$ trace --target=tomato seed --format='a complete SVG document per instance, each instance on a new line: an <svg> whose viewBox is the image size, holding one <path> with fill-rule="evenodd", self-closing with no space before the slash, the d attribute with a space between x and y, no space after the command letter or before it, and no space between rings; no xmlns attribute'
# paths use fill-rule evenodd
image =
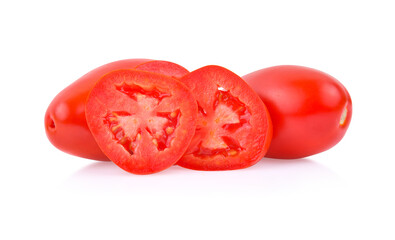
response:
<svg viewBox="0 0 395 240"><path fill-rule="evenodd" d="M227 153L231 156L235 156L238 152L237 151L232 149L233 150L231 150Z"/></svg>
<svg viewBox="0 0 395 240"><path fill-rule="evenodd" d="M177 115L177 113L176 112L172 112L170 115L171 118L175 118Z"/></svg>
<svg viewBox="0 0 395 240"><path fill-rule="evenodd" d="M119 125L117 125L113 127L112 126L111 131L115 133L121 126Z"/></svg>
<svg viewBox="0 0 395 240"><path fill-rule="evenodd" d="M158 143L157 139L153 139L152 141L155 146L158 147Z"/></svg>
<svg viewBox="0 0 395 240"><path fill-rule="evenodd" d="M166 133L169 134L173 133L174 132L174 128L170 127L167 127L166 129Z"/></svg>

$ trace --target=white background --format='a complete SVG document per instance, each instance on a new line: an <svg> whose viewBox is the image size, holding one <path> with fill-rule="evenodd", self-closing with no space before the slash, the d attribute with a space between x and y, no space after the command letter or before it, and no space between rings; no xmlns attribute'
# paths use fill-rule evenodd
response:
<svg viewBox="0 0 395 240"><path fill-rule="evenodd" d="M46 1L0 1L0 58L1 154L0 183L2 196L0 200L0 239L362 239L395 239L395 208L394 185L395 181L394 134L395 10L390 1L230 1ZM353 100L354 112L350 128L342 141L329 151L303 159L289 161L264 159L256 165L245 170L218 172L201 172L175 167L154 175L140 176L129 174L110 163L97 162L68 155L54 148L47 140L44 129L44 112L54 96L65 87L93 68L109 62L127 58L146 58L173 61L191 70L210 64L221 65L241 75L270 66L284 64L304 65L325 71L340 80L348 88Z"/></svg>

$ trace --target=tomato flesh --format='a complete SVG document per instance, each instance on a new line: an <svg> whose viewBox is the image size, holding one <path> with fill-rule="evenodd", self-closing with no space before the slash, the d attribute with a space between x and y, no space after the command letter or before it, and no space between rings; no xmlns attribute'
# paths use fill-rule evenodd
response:
<svg viewBox="0 0 395 240"><path fill-rule="evenodd" d="M252 165L259 161L266 153L271 137L271 125L270 118L263 103L252 89L239 77L227 69L217 66L207 66L192 72L180 79L191 90L198 103L198 113L196 131L191 143L186 152L177 164L183 167L199 170L227 170L244 168Z"/></svg>
<svg viewBox="0 0 395 240"><path fill-rule="evenodd" d="M115 163L126 171L137 174L148 174L161 171L171 166L179 160L187 148L194 134L196 125L197 106L196 101L188 89L180 81L158 74L134 70L119 70L106 75L100 80L92 90L87 100L86 113L88 125L96 141L104 153Z"/></svg>
<svg viewBox="0 0 395 240"><path fill-rule="evenodd" d="M266 157L287 159L302 158L325 151L337 144L344 136L350 123L352 114L352 103L351 98L347 90L338 80L323 72L310 68L300 66L284 65L262 69L249 74L243 77L247 82L258 94L265 103L271 116L273 123L273 138Z"/></svg>
<svg viewBox="0 0 395 240"><path fill-rule="evenodd" d="M85 104L88 94L99 79L104 75L115 70L126 69L138 69L143 71L154 72L177 78L183 77L189 71L177 64L165 61L157 61L146 59L127 59L106 64L93 70L86 74L59 93L53 100L46 111L45 118L45 129L48 138L53 145L64 152L77 156L97 160L109 160L101 150L95 141L87 125L85 115Z"/></svg>

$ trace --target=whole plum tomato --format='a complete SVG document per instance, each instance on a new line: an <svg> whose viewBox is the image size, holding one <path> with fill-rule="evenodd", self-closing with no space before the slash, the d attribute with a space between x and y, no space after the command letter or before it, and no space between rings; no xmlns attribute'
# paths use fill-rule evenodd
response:
<svg viewBox="0 0 395 240"><path fill-rule="evenodd" d="M334 146L343 138L350 124L352 113L352 103L350 95L344 86L337 80L333 77L323 72L307 67L288 65L283 65L266 68L256 71L246 75L243 78L258 94L267 107L273 123L273 137L268 151L265 157L289 159L301 158L322 152Z"/></svg>
<svg viewBox="0 0 395 240"><path fill-rule="evenodd" d="M96 160L109 160L105 154L100 149L90 131L87 124L85 114L85 103L90 92L98 80L107 73L117 70L126 69L137 69L143 71L153 72L173 77L174 78L180 78L190 72L178 64L165 61L158 61L146 59L127 59L109 63L101 66L87 73L60 92L52 101L48 107L45 116L45 128L47 136L50 141L54 146L63 151L70 154L81 157Z"/></svg>

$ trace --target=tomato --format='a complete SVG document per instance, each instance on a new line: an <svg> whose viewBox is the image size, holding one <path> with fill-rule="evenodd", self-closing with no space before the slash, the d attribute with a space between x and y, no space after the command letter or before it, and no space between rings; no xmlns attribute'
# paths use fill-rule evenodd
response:
<svg viewBox="0 0 395 240"><path fill-rule="evenodd" d="M271 116L273 124L273 138L270 147L266 156L273 158L282 158L286 159L301 158L322 152L336 145L344 136L349 126L352 114L352 102L349 94L345 87L337 80L331 76L323 72L310 68L299 66L284 65L258 70L243 77L247 82L258 94L265 103Z"/></svg>
<svg viewBox="0 0 395 240"><path fill-rule="evenodd" d="M109 73L99 80L89 95L86 105L86 117L88 125L96 141L102 150L113 162L126 171L137 174L149 174L161 171L176 163L181 157L187 148L194 134L196 125L197 106L196 101L185 85L173 78L154 73L134 70L120 70Z"/></svg>
<svg viewBox="0 0 395 240"><path fill-rule="evenodd" d="M269 115L265 106L256 93L238 76L232 72L222 67L216 66L207 66L194 71L180 79L192 92L197 101L198 107L198 112L196 132L189 147L184 155L177 164L183 167L198 170L229 170L249 167L259 161L265 154L270 143L272 127Z"/></svg>
<svg viewBox="0 0 395 240"><path fill-rule="evenodd" d="M86 74L59 93L50 104L45 115L45 128L47 136L51 143L59 149L70 154L81 157L98 160L109 160L102 152L95 141L87 125L85 117L85 102L89 93L97 81L105 74L115 70L124 69L136 68L147 71L151 71L160 73L174 77L179 78L188 73L186 69L176 64L164 61L156 61L145 59L127 59L106 64L93 70Z"/></svg>

